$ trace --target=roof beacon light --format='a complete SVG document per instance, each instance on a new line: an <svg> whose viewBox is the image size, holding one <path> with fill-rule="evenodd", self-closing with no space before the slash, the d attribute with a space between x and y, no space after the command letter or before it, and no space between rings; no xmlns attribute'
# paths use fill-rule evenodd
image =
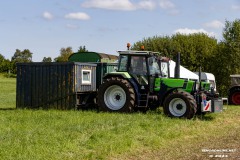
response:
<svg viewBox="0 0 240 160"><path fill-rule="evenodd" d="M131 43L127 43L127 47L128 51L131 45L129 44Z"/></svg>
<svg viewBox="0 0 240 160"><path fill-rule="evenodd" d="M145 48L143 44L140 48L142 52L143 51L144 51Z"/></svg>

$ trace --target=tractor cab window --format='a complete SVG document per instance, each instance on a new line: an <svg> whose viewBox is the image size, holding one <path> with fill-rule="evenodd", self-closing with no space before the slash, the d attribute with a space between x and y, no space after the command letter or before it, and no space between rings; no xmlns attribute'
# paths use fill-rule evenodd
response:
<svg viewBox="0 0 240 160"><path fill-rule="evenodd" d="M240 83L240 77L238 76L233 76L235 75L231 76L231 86L239 85Z"/></svg>
<svg viewBox="0 0 240 160"><path fill-rule="evenodd" d="M127 67L128 57L127 55L120 55L119 63L119 67L118 71L127 71Z"/></svg>
<svg viewBox="0 0 240 160"><path fill-rule="evenodd" d="M155 57L150 57L149 59L148 57L149 71L150 76L151 75L155 75L156 74L160 75L160 69L157 61Z"/></svg>
<svg viewBox="0 0 240 160"><path fill-rule="evenodd" d="M131 56L131 59L130 72L138 75L147 75L146 59L145 57L141 56Z"/></svg>
<svg viewBox="0 0 240 160"><path fill-rule="evenodd" d="M140 85L147 85L148 83L147 72L146 57L142 56L131 56L131 62L130 66L129 71L133 77L137 80Z"/></svg>
<svg viewBox="0 0 240 160"><path fill-rule="evenodd" d="M168 62L161 62L160 68L161 70L161 76L164 77L168 77L169 73L168 74L169 71L168 66Z"/></svg>

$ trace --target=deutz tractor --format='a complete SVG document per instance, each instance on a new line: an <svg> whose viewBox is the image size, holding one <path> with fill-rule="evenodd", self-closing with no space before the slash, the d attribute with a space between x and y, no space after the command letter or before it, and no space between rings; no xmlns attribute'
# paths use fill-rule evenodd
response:
<svg viewBox="0 0 240 160"><path fill-rule="evenodd" d="M108 73L104 78L103 84L100 85L98 93L97 100L100 110L114 112L130 112L141 109L143 110L150 109L155 109L160 106L163 106L163 110L166 115L170 117L182 117L190 119L197 113L208 112L217 112L222 110L223 105L221 99L215 98L213 94L204 90L198 82L179 78L176 73L176 78L169 78L169 67L168 63L169 59L165 57L161 57L159 53L148 51L134 51L129 50L125 51L119 51L119 61L117 72ZM178 69L180 65L178 62L176 66Z"/></svg>

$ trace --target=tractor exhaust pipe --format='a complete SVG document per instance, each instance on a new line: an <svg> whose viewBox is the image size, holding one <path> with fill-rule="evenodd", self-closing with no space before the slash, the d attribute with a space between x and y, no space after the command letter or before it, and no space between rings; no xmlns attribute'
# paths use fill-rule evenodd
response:
<svg viewBox="0 0 240 160"><path fill-rule="evenodd" d="M199 68L199 85L200 83L199 88L200 92L202 90L201 83L202 78L201 77L202 73L201 75L202 70L201 72L201 65Z"/></svg>
<svg viewBox="0 0 240 160"><path fill-rule="evenodd" d="M174 78L179 79L180 77L180 53L178 52L176 56L176 62L175 71Z"/></svg>

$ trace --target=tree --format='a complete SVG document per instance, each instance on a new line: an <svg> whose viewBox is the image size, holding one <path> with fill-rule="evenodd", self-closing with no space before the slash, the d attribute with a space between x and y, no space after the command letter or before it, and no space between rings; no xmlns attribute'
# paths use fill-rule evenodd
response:
<svg viewBox="0 0 240 160"><path fill-rule="evenodd" d="M80 52L88 52L88 51L85 46L80 46L77 52L79 53Z"/></svg>
<svg viewBox="0 0 240 160"><path fill-rule="evenodd" d="M223 42L225 46L225 50L229 61L230 59L231 63L227 63L230 70L230 74L235 74L240 73L240 65L239 61L240 57L240 19L236 19L236 20L232 22L228 21L225 22L225 27L223 31L223 35L224 39Z"/></svg>
<svg viewBox="0 0 240 160"><path fill-rule="evenodd" d="M60 52L60 56L59 56L54 59L55 62L64 62L68 61L69 56L72 54L73 54L72 47L68 47L66 48L61 48Z"/></svg>
<svg viewBox="0 0 240 160"><path fill-rule="evenodd" d="M52 62L52 58L50 57L44 57L42 61L43 62Z"/></svg>
<svg viewBox="0 0 240 160"><path fill-rule="evenodd" d="M207 72L211 72L212 60L216 52L217 44L218 44L216 39L207 35L203 33L195 33L188 35L176 34L172 36L172 46L176 52L180 52L181 54L181 61L182 65L192 71L198 71L199 67L201 66L203 71Z"/></svg>
<svg viewBox="0 0 240 160"><path fill-rule="evenodd" d="M5 58L1 53L0 56L0 64Z"/></svg>
<svg viewBox="0 0 240 160"><path fill-rule="evenodd" d="M2 72L6 72L4 73L11 71L12 73L13 69L13 64L10 60L6 59L5 58L4 56L0 54L0 74Z"/></svg>
<svg viewBox="0 0 240 160"><path fill-rule="evenodd" d="M6 61L5 57L1 54L0 55L0 72L2 72L6 71L5 64L6 66Z"/></svg>
<svg viewBox="0 0 240 160"><path fill-rule="evenodd" d="M215 58L213 60L214 75L216 76L218 86L220 95L225 96L227 95L230 84L230 75L233 74L240 74L240 65L239 61L240 57L240 20L238 19L237 19L233 21L232 22L228 21L225 22L225 26L223 30L223 39L220 43L219 41L218 47Z"/></svg>
<svg viewBox="0 0 240 160"><path fill-rule="evenodd" d="M29 51L31 50L26 49L22 51L21 51L18 49L16 49L16 51L13 56L12 59L13 62L32 62L32 54L34 54Z"/></svg>
<svg viewBox="0 0 240 160"><path fill-rule="evenodd" d="M143 45L145 48L145 50L149 50L162 53L162 54L166 56L170 56L171 52L172 54L171 41L171 37L167 36L162 37L156 36L153 37L145 38L141 41L134 43L131 49L136 50L140 50L141 46Z"/></svg>
<svg viewBox="0 0 240 160"><path fill-rule="evenodd" d="M29 49L26 49L22 51L18 49L16 49L16 51L13 56L11 60L12 70L12 74L13 72L15 75L16 72L17 67L16 69L16 63L19 62L25 63L32 62L32 56L33 52L32 54Z"/></svg>
<svg viewBox="0 0 240 160"><path fill-rule="evenodd" d="M229 61L230 62L228 58L229 58L227 48L226 48L224 43L223 42L219 42L218 45L215 57L212 60L212 72L215 76L217 85L218 92L219 92L221 96L227 96L227 91L229 87L230 83L230 76L229 78L230 73L230 69L228 65Z"/></svg>
<svg viewBox="0 0 240 160"><path fill-rule="evenodd" d="M181 64L191 70L196 72L201 65L204 71L209 71L211 67L211 61L207 61L211 59L215 53L217 46L217 40L214 38L208 36L208 35L201 33L197 33L193 34L187 35L183 34L175 34L170 37L168 36L161 37L155 36L151 38L143 39L143 41L137 42L133 45L132 49L139 50L141 45L144 45L146 51L147 50L156 51L161 53L164 56L170 57L170 58L175 60L175 56L177 52L181 52Z"/></svg>

